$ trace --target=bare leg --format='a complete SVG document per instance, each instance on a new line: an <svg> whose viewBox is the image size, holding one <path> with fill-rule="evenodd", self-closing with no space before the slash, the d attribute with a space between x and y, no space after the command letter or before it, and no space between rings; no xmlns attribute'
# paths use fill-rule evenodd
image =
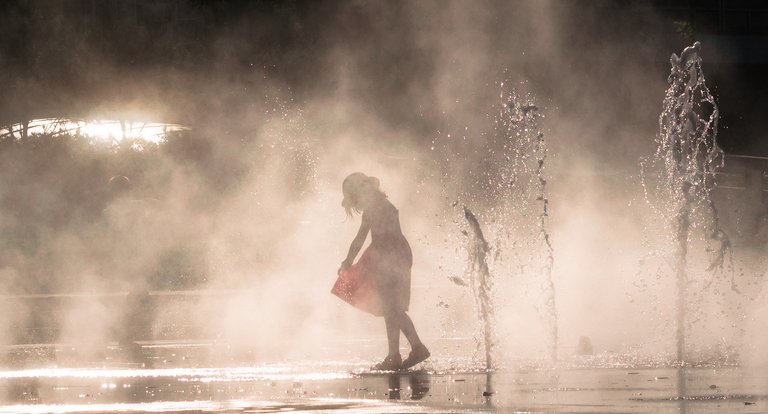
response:
<svg viewBox="0 0 768 414"><path fill-rule="evenodd" d="M411 351L408 357L403 361L402 366L403 369L407 369L427 359L430 355L429 351L420 340L413 323L411 319L406 312L399 312L400 328L408 340L411 346Z"/></svg>
<svg viewBox="0 0 768 414"><path fill-rule="evenodd" d="M400 325L400 329L408 341L412 348L416 347L422 344L422 343L417 333L414 325L410 317L405 311L399 314Z"/></svg>
<svg viewBox="0 0 768 414"><path fill-rule="evenodd" d="M401 369L402 365L402 359L399 351L400 319L395 312L386 312L384 317L388 341L388 356L380 363L374 365L373 370L394 371Z"/></svg>
<svg viewBox="0 0 768 414"><path fill-rule="evenodd" d="M399 341L401 325L401 319L397 313L390 313L384 316L386 328L388 343L388 356L392 356L399 355Z"/></svg>

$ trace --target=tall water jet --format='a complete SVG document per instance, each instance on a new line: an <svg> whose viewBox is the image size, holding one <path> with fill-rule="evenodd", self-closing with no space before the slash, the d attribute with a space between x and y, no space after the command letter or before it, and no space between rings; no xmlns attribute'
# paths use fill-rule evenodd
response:
<svg viewBox="0 0 768 414"><path fill-rule="evenodd" d="M464 287L476 281L488 280L494 283L477 282L478 289L473 289L475 302L478 306L481 325L490 327L486 343L491 345L486 358L493 364L492 345L494 327L492 315L494 306L503 306L502 302L510 297L497 297L493 285L514 284L513 294L520 292L529 300L542 320L542 335L547 357L557 360L558 334L555 286L552 273L554 257L548 229L549 205L546 175L547 145L539 123L544 117L530 94L521 94L501 83L498 98L488 116L490 129L480 134L480 140L447 141L445 145L434 144L449 162L444 167L443 177L449 177L451 168L469 165L474 168L464 171L467 182L460 190L458 199L452 206L464 205L463 219L467 220L472 230L462 232L469 237L469 274L474 280L450 278L455 283ZM450 147L465 144L463 158L471 153L470 162L457 162L459 152L450 153ZM487 300L488 306L484 312L482 302ZM482 347L478 339L477 348Z"/></svg>
<svg viewBox="0 0 768 414"><path fill-rule="evenodd" d="M482 324L483 336L485 351L485 367L488 372L495 368L493 358L494 339L493 326L493 307L492 288L493 284L488 264L486 257L490 249L477 219L470 209L464 206L464 215L472 231L472 236L469 248L469 265L470 283L475 299L479 318Z"/></svg>
<svg viewBox="0 0 768 414"><path fill-rule="evenodd" d="M531 95L521 95L514 89L507 93L502 83L500 95L501 103L495 124L496 132L504 141L504 152L507 161L501 175L508 187L506 204L507 214L517 213L510 223L518 240L514 245L517 262L526 262L537 270L532 276L539 279L544 296L544 311L549 339L549 354L552 360L557 360L558 338L558 320L556 306L556 292L552 274L554 256L547 225L549 204L545 168L548 151L544 134L538 124L543 117Z"/></svg>
<svg viewBox="0 0 768 414"><path fill-rule="evenodd" d="M641 175L646 199L665 221L670 228L670 236L676 248L674 267L676 290L676 356L679 363L685 365L686 332L688 295L688 267L689 245L692 240L692 229L702 229L708 250L714 253L706 270L710 271L722 265L730 246L729 237L720 229L717 210L710 194L716 186L716 173L724 164L724 153L717 143L718 107L705 82L700 54L701 46L698 41L692 46L685 48L679 57L673 53L671 57L671 71L659 121L659 132L656 138L657 149L652 157L641 162ZM655 185L656 195L660 201L658 207L651 202L647 186L650 173L658 174Z"/></svg>

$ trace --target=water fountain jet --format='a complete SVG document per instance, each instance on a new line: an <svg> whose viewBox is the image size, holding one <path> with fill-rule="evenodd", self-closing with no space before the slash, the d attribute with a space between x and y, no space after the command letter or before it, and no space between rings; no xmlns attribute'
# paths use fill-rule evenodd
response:
<svg viewBox="0 0 768 414"><path fill-rule="evenodd" d="M554 261L554 256L547 225L549 204L545 168L548 151L544 135L539 125L540 120L544 117L530 95L523 96L514 89L505 95L503 83L500 98L502 103L498 117L498 131L509 145L508 173L511 178L509 197L510 209L519 208L530 212L515 222L526 223L517 231L535 241L531 247L531 256L538 267L545 301L544 306L550 346L549 355L552 361L557 361L558 337L558 320L556 306L556 292L552 272ZM535 217L534 222L528 217Z"/></svg>
<svg viewBox="0 0 768 414"><path fill-rule="evenodd" d="M724 153L717 143L718 107L705 82L700 54L702 44L695 42L692 46L685 48L679 57L673 53L670 59L671 71L659 121L659 132L656 138L657 148L653 156L641 162L641 177L647 200L653 208L647 189L648 172L659 169L655 192L664 203L655 210L671 226L676 250L674 265L676 288L676 358L679 364L685 365L686 331L686 310L688 295L688 257L693 228L704 228L705 237L708 244L716 243L716 247L707 249L715 254L706 270L710 271L722 265L726 254L731 249L728 237L719 225L718 213L710 194L716 186L715 174L724 164Z"/></svg>
<svg viewBox="0 0 768 414"><path fill-rule="evenodd" d="M492 280L486 257L490 250L489 245L484 236L478 220L469 208L464 206L464 215L472 230L472 241L469 249L470 277L470 282L477 304L478 314L482 324L485 353L486 371L494 370L493 353L494 346L493 329Z"/></svg>

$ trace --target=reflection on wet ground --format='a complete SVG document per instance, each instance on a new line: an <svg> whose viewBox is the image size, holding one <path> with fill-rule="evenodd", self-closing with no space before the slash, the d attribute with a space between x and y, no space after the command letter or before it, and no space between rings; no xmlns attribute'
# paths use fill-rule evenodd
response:
<svg viewBox="0 0 768 414"><path fill-rule="evenodd" d="M35 412L77 413L94 412L230 412L236 413L309 412L409 413L414 412L482 412L698 413L703 412L756 413L768 411L768 375L735 367L703 368L641 368L550 367L506 369L491 373L457 369L455 363L437 360L423 369L400 373L369 372L366 368L369 362L306 361L214 368L179 367L145 368L135 365L113 363L112 367L86 368L16 367L0 371L0 413Z"/></svg>

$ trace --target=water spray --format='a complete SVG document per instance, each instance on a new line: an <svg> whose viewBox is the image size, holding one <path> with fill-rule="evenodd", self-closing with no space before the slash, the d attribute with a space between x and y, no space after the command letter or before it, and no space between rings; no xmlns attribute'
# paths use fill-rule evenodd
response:
<svg viewBox="0 0 768 414"><path fill-rule="evenodd" d="M494 370L493 353L494 344L493 325L493 316L492 289L493 283L486 257L490 250L489 245L484 236L478 220L469 208L464 206L464 215L472 230L472 237L469 249L469 270L471 287L476 301L479 318L482 324L485 352L486 371Z"/></svg>
<svg viewBox="0 0 768 414"><path fill-rule="evenodd" d="M692 228L703 227L708 244L716 243L716 247L710 249L714 254L707 271L722 266L725 256L731 249L729 238L719 225L718 212L710 195L716 186L715 174L724 164L724 153L717 143L718 106L705 83L700 54L701 46L698 41L685 49L679 57L675 54L670 57L671 71L659 121L659 133L656 138L657 148L652 158L641 163L643 186L646 192L646 200L653 206L648 197L646 181L646 172L652 169L660 169L656 192L660 199L664 200L659 212L674 229L672 232L676 248L674 267L677 294L676 303L676 350L678 363L685 364L685 331L688 276L687 272L688 248Z"/></svg>
<svg viewBox="0 0 768 414"><path fill-rule="evenodd" d="M544 135L538 124L543 117L530 95L522 96L515 89L505 95L502 83L501 106L497 124L498 132L504 137L508 147L504 149L508 152L507 172L511 178L509 196L512 209L526 210L530 213L529 217L536 217L535 222L525 219L529 223L515 225L521 226L519 233L526 233L536 239L532 250L535 264L540 270L541 285L545 296L544 306L550 346L550 356L553 361L557 361L558 337L558 320L556 308L556 292L552 274L554 256L547 225L549 204L545 168L548 151Z"/></svg>

